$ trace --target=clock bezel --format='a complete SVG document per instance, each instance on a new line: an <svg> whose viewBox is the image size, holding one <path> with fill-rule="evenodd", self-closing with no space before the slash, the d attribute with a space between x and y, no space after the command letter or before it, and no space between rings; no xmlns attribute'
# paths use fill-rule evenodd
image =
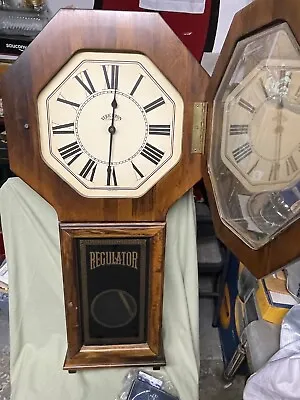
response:
<svg viewBox="0 0 300 400"><path fill-rule="evenodd" d="M45 163L67 183L82 196L89 198L137 198L141 197L146 193L178 163L181 157L182 143L182 128L184 107L182 97L176 89L162 74L149 58L143 54L135 52L98 51L80 50L73 55L62 67L60 71L42 88L38 96L37 102L39 121L39 135L41 146L41 154ZM170 153L167 158L157 165L151 173L146 176L143 180L134 187L117 187L101 185L95 185L95 187L82 179L72 171L72 167L67 168L61 158L53 152L53 134L51 134L52 129L50 125L51 114L49 108L50 99L56 96L61 90L84 64L87 68L89 63L103 65L114 63L119 66L131 64L135 64L144 71L145 75L151 78L172 107L172 130L170 140ZM113 93L113 89L101 89L88 97L85 101L96 94L109 92ZM84 101L77 110L74 123L76 129L75 121L84 103ZM117 96L124 94L121 89L117 89Z"/></svg>

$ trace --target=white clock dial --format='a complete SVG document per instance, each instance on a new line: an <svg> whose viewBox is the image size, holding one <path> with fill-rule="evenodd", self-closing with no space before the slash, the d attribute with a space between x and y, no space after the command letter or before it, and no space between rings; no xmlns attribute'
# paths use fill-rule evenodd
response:
<svg viewBox="0 0 300 400"><path fill-rule="evenodd" d="M89 197L138 197L143 195L179 161L181 150L183 114L183 100L176 90L147 57L135 54L83 52L74 56L48 84L41 93L38 100L41 147L42 155L46 163L68 183L82 195Z"/></svg>
<svg viewBox="0 0 300 400"><path fill-rule="evenodd" d="M225 116L223 126L223 135L221 156L224 163L234 174L238 174L240 180L247 189L252 192L259 190L279 190L300 178L300 133L297 129L300 110L300 63L292 60L283 65L279 60L267 60L260 63L229 96L225 103Z"/></svg>

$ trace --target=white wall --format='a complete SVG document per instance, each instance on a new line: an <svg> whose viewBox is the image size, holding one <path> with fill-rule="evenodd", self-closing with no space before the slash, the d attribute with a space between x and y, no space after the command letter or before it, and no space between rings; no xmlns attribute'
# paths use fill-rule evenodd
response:
<svg viewBox="0 0 300 400"><path fill-rule="evenodd" d="M77 8L92 9L94 5L94 0L47 0L47 3L51 14L55 14L60 8L73 6Z"/></svg>

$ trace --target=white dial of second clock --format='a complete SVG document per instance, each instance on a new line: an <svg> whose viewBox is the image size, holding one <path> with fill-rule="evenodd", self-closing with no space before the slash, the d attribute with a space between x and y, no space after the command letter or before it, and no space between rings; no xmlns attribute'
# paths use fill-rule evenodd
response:
<svg viewBox="0 0 300 400"><path fill-rule="evenodd" d="M232 92L225 103L226 115L224 119L222 149L221 155L224 163L239 179L250 192L256 192L260 190L281 190L299 180L300 172L300 134L297 128L299 121L299 98L300 66L299 62L290 61L287 65L281 66L280 60L264 61L249 74Z"/></svg>
<svg viewBox="0 0 300 400"><path fill-rule="evenodd" d="M181 150L183 104L181 97L176 90L146 57L139 55L107 55L107 59L100 53L83 53L74 57L45 88L39 97L40 137L43 158L48 165L81 194L93 197L137 197L143 194L178 162Z"/></svg>

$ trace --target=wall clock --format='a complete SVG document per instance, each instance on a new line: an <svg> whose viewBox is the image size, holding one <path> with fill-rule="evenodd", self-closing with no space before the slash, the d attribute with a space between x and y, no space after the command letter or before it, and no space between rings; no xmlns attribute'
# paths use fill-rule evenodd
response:
<svg viewBox="0 0 300 400"><path fill-rule="evenodd" d="M203 101L209 77L199 66L197 62L158 14L102 11L62 10L49 23L17 61L2 82L11 169L52 205L57 212L60 232L68 346L64 368L71 370L84 368L131 365L150 365L157 366L165 364L161 335L165 230L166 214L170 206L201 178L199 152L192 152L192 139L194 103Z"/></svg>
<svg viewBox="0 0 300 400"><path fill-rule="evenodd" d="M214 222L220 238L257 277L261 277L283 266L300 254L297 238L299 230L300 200L300 137L296 128L299 121L300 50L299 43L299 4L293 0L287 1L283 8L278 0L268 1L256 0L250 6L243 9L235 16L209 86L207 97L210 107L206 148L206 155L203 160L205 181L214 215Z"/></svg>

